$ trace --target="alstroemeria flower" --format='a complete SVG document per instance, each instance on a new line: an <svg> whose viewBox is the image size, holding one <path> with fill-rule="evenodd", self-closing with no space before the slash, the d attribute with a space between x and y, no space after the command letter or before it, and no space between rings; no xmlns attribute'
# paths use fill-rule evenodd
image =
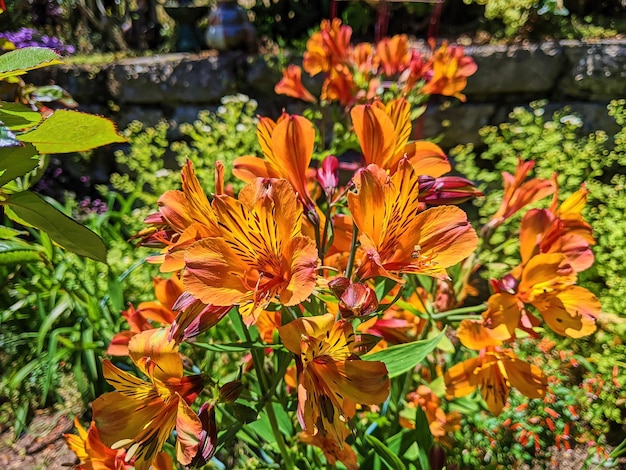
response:
<svg viewBox="0 0 626 470"><path fill-rule="evenodd" d="M490 339L490 335L479 322L464 320L459 328L458 337L465 346L474 349L481 347L478 356L467 360L452 367L445 373L444 378L448 398L465 396L479 387L482 395L490 411L495 415L499 415L506 404L511 387L515 387L524 395L530 398L540 398L544 396L547 386L547 378L537 366L528 363L517 358L512 350L502 349L499 345L500 341L494 338Z"/></svg>
<svg viewBox="0 0 626 470"><path fill-rule="evenodd" d="M400 419L401 426L411 429L416 429L416 424L414 420L415 413L414 409L419 406L424 411L432 435L435 441L447 446L451 445L453 441L449 436L461 428L461 415L457 412L446 413L440 406L440 398L427 386L423 385L419 385L417 389L407 395L407 412L401 414Z"/></svg>
<svg viewBox="0 0 626 470"><path fill-rule="evenodd" d="M423 141L408 142L413 128L410 117L410 105L406 99L398 98L385 105L378 101L368 104L355 106L351 112L351 117L355 131L361 147L365 164L375 164L391 172L395 172L399 161L406 157L415 168L419 175L426 175L436 178L450 171L451 167L445 154L439 146L431 142Z"/></svg>
<svg viewBox="0 0 626 470"><path fill-rule="evenodd" d="M357 456L352 447L345 442L338 443L332 439L324 437L320 434L312 435L306 432L298 433L300 442L318 447L322 450L329 465L334 466L338 460L349 470L358 470L358 465ZM346 427L344 440L350 433Z"/></svg>
<svg viewBox="0 0 626 470"><path fill-rule="evenodd" d="M464 48L460 46L449 46L447 41L444 41L440 48L435 51L430 61L433 73L432 77L426 85L422 88L421 92L427 94L437 94L445 96L453 96L457 98L461 101L465 101L466 97L460 92L467 86L467 78L472 75L477 71L477 65L471 57L464 55ZM434 50L434 41L430 43Z"/></svg>
<svg viewBox="0 0 626 470"><path fill-rule="evenodd" d="M535 178L525 181L526 177L534 166L535 161L524 161L520 159L514 176L507 172L503 172L502 175L504 182L504 195L500 206L496 212L482 230L484 231L493 230L518 211L527 205L537 201L553 193L557 189L554 181L547 179Z"/></svg>
<svg viewBox="0 0 626 470"><path fill-rule="evenodd" d="M302 116L283 113L276 123L269 118L261 117L257 129L257 136L262 149L264 159L253 156L243 156L236 159L233 166L233 175L248 183L252 183L257 178L283 178L289 182L306 208L307 214L314 211L315 205L309 193L307 175L313 152L315 136L315 128L311 122Z"/></svg>
<svg viewBox="0 0 626 470"><path fill-rule="evenodd" d="M285 306L296 305L309 297L315 287L318 258L315 242L301 233L303 211L292 186L286 180L260 179L242 189L237 199L224 195L217 195L213 201L213 208L222 231L222 236L205 238L193 244L185 253L184 285L188 293L203 303L218 306L239 305L247 325L252 324L262 309L272 301L278 301Z"/></svg>
<svg viewBox="0 0 626 470"><path fill-rule="evenodd" d="M139 370L148 377L150 381L145 381L116 367L108 360L103 360L103 376L117 391L106 393L95 400L92 405L93 416L101 439L104 444L115 449L127 448L125 462L133 461L136 470L148 470L165 442L176 427L177 433L177 460L187 466L197 454L199 445L198 438L202 430L202 422L189 406L204 387L202 376L183 376L183 365L176 343L168 340L169 332L165 329L152 329L134 336L129 343L129 355Z"/></svg>
<svg viewBox="0 0 626 470"><path fill-rule="evenodd" d="M380 40L376 45L376 53L380 61L384 74L388 77L392 77L397 74L402 73L409 65L411 56L409 50L408 36L404 34L400 34L390 38L386 37Z"/></svg>
<svg viewBox="0 0 626 470"><path fill-rule="evenodd" d="M182 280L175 274L169 278L163 278L157 277L153 278L153 285L157 301L141 302L136 308L131 305L128 310L122 312L122 316L126 319L130 327L130 330L120 332L113 337L107 350L107 354L118 356L124 356L128 355L128 345L130 338L141 332L155 327L152 322L165 326L173 323L176 317L177 313L173 311L173 306L177 300L184 291Z"/></svg>
<svg viewBox="0 0 626 470"><path fill-rule="evenodd" d="M96 427L94 422L91 423L89 429L85 430L78 419L76 417L74 421L78 434L63 434L68 446L80 461L79 470L128 470L132 468L132 465L124 461L125 455L125 449L114 450L107 446L101 441Z"/></svg>
<svg viewBox="0 0 626 470"><path fill-rule="evenodd" d="M352 104L354 100L358 90L352 73L349 67L344 65L336 65L329 71L328 75L323 84L320 98L323 101L331 102L336 101L341 105L346 107Z"/></svg>
<svg viewBox="0 0 626 470"><path fill-rule="evenodd" d="M568 198L559 206L554 203L550 209L536 209L530 210L522 217L520 232L520 252L522 260L520 269L534 256L540 253L562 253L576 272L580 272L590 268L594 261L594 256L590 246L595 244L591 226L581 217L581 212L586 202L587 189L583 187Z"/></svg>
<svg viewBox="0 0 626 470"><path fill-rule="evenodd" d="M316 99L303 85L301 77L302 69L298 65L290 64L287 68L283 70L283 78L275 85L274 92L277 94L282 94L309 102L315 103Z"/></svg>
<svg viewBox="0 0 626 470"><path fill-rule="evenodd" d="M415 341L423 330L427 323L426 319L419 316L413 311L409 311L403 308L398 303L394 303L390 308L385 311L381 317L375 317L362 323L358 327L358 331L383 338L375 346L373 351L386 348L389 345L402 344ZM410 305L412 310L422 311L424 313L422 306L428 301L425 294L415 291L406 299L405 303ZM391 301L394 296L390 296L382 301L384 303Z"/></svg>
<svg viewBox="0 0 626 470"><path fill-rule="evenodd" d="M336 18L332 20L322 20L321 25L321 30L313 34L307 42L306 49L303 59L303 69L312 76L322 72L328 72L336 65L345 63L348 59L352 29L346 25L342 25L340 19Z"/></svg>
<svg viewBox="0 0 626 470"><path fill-rule="evenodd" d="M352 324L344 320L336 321L332 313L314 317L299 318L279 328L279 333L285 347L295 354L298 371L298 419L304 431L311 436L319 436L324 439L330 439L340 446L344 443L346 422L355 414L357 404L375 405L385 401L389 391L389 380L386 367L382 362L360 360L355 353L355 337Z"/></svg>
<svg viewBox="0 0 626 470"><path fill-rule="evenodd" d="M183 255L184 249L197 240L205 237L219 235L220 231L209 202L195 174L192 163L188 160L181 172L182 180L182 191L174 190L167 191L158 200L159 212L151 215L145 221L154 227L139 235L143 245L163 247L161 255L149 258L149 262L161 263L160 270L164 272L178 271L184 267Z"/></svg>
<svg viewBox="0 0 626 470"><path fill-rule="evenodd" d="M495 331L495 335L504 339L514 337L516 328L530 330L535 324L529 316L525 303L534 306L549 327L558 334L575 338L586 336L594 332L596 328L595 322L601 311L600 303L595 296L585 288L575 285L577 278L576 272L562 253L537 254L522 268L520 283L497 292L489 298L487 311L483 313L486 326Z"/></svg>
<svg viewBox="0 0 626 470"><path fill-rule="evenodd" d="M399 164L396 173L389 177L386 171L375 165L371 165L359 171L353 179L357 192L348 193L348 204L359 233L360 248L362 254L357 274L361 279L382 276L401 281L398 275L402 273L423 274L443 278L447 277L445 269L465 259L476 249L478 242L476 234L463 211L455 206L439 206L420 212L419 189L419 179L414 167L404 158Z"/></svg>

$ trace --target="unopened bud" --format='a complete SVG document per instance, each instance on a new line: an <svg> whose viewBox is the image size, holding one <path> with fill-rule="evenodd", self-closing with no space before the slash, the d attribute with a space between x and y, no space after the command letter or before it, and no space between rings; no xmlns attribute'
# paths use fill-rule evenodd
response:
<svg viewBox="0 0 626 470"><path fill-rule="evenodd" d="M350 282L347 278L343 277L337 277L329 281L328 285L331 290L336 297L340 299L343 294L350 284Z"/></svg>
<svg viewBox="0 0 626 470"><path fill-rule="evenodd" d="M339 309L343 318L349 318L355 316L363 316L375 312L378 307L378 301L375 292L369 287L363 284L357 283L348 286L342 295L339 304Z"/></svg>
<svg viewBox="0 0 626 470"><path fill-rule="evenodd" d="M337 158L331 155L326 157L322 163L322 167L317 170L317 179L329 200L330 200L337 188L339 181L339 164Z"/></svg>
<svg viewBox="0 0 626 470"><path fill-rule="evenodd" d="M482 196L484 194L476 189L473 183L465 178L453 176L444 176L436 178L423 175L419 177L419 200L429 205L460 204L478 196Z"/></svg>

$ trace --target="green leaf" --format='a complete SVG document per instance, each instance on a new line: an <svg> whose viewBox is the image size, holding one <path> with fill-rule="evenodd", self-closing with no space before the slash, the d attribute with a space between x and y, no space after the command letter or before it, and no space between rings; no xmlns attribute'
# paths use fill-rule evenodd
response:
<svg viewBox="0 0 626 470"><path fill-rule="evenodd" d="M41 154L77 152L84 151L112 143L121 143L127 140L118 133L113 122L103 117L75 111L59 110L43 121L35 130L19 135L18 139L23 142L31 142Z"/></svg>
<svg viewBox="0 0 626 470"><path fill-rule="evenodd" d="M24 105L19 103L0 102L0 120L8 129L17 131L33 127L41 122L43 117L39 112L35 111Z"/></svg>
<svg viewBox="0 0 626 470"><path fill-rule="evenodd" d="M373 435L366 435L365 437L368 444L372 446L376 452L383 460L390 469L399 470L405 470L406 468L404 464L396 454L389 449L389 448Z"/></svg>
<svg viewBox="0 0 626 470"><path fill-rule="evenodd" d="M37 150L30 144L21 144L22 146L18 147L4 148L0 148L0 171L3 171L0 175L0 187L17 178L25 175L37 167L39 160L33 157L37 156Z"/></svg>
<svg viewBox="0 0 626 470"><path fill-rule="evenodd" d="M434 338L393 346L381 351L371 353L361 356L362 359L373 361L380 361L384 362L387 368L390 378L398 376L412 369L422 362L430 352L432 352L439 343L443 337L445 330Z"/></svg>
<svg viewBox="0 0 626 470"><path fill-rule="evenodd" d="M39 251L35 250L16 250L9 252L4 252L0 253L0 266L11 266L19 264L28 264L38 262L42 260L42 255Z"/></svg>
<svg viewBox="0 0 626 470"><path fill-rule="evenodd" d="M27 71L39 68L63 63L58 55L51 49L36 47L27 47L8 52L0 56L0 80L10 77L25 74Z"/></svg>
<svg viewBox="0 0 626 470"><path fill-rule="evenodd" d="M79 255L88 257L106 263L106 246L100 237L90 230L56 209L34 193L28 191L24 191L8 196L4 203L11 208L18 217L24 222L47 233L51 239L62 247Z"/></svg>

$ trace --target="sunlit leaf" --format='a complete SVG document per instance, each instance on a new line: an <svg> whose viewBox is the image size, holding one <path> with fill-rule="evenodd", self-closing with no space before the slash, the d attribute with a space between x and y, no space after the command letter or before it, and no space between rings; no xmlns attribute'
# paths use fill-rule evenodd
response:
<svg viewBox="0 0 626 470"><path fill-rule="evenodd" d="M54 242L62 247L79 255L88 257L99 261L106 262L106 246L100 237L90 230L56 209L34 193L27 191L9 195L3 203L11 208L20 220L18 220L46 232Z"/></svg>
<svg viewBox="0 0 626 470"><path fill-rule="evenodd" d="M126 142L125 138L118 133L113 122L103 117L75 111L63 110L58 110L38 126L35 130L19 135L19 140L23 142L31 142L41 154L77 152L84 151L112 143Z"/></svg>
<svg viewBox="0 0 626 470"><path fill-rule="evenodd" d="M375 449L377 455L381 457L385 462L389 468L399 470L404 470L406 467L397 455L389 449L386 445L373 435L366 435L365 437L368 444L371 445L373 449Z"/></svg>
<svg viewBox="0 0 626 470"><path fill-rule="evenodd" d="M21 75L30 70L63 63L60 59L59 55L55 53L52 49L37 47L27 47L8 52L0 56L0 80L10 77Z"/></svg>
<svg viewBox="0 0 626 470"><path fill-rule="evenodd" d="M0 102L0 121L9 129L15 131L30 128L38 124L43 118L41 114L22 104L18 103Z"/></svg>
<svg viewBox="0 0 626 470"><path fill-rule="evenodd" d="M0 148L0 187L13 180L28 173L38 166L39 160L34 156L37 156L37 150L30 144L21 144L24 145L20 147Z"/></svg>
<svg viewBox="0 0 626 470"><path fill-rule="evenodd" d="M434 338L393 346L383 350L361 356L363 360L380 361L385 363L390 378L398 376L412 369L421 363L426 357L430 353L435 349L443 337L445 329Z"/></svg>

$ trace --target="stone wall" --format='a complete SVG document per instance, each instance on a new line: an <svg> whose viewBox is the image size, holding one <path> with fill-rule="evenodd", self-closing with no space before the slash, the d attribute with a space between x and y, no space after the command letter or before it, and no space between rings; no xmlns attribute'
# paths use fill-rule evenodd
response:
<svg viewBox="0 0 626 470"><path fill-rule="evenodd" d="M462 143L476 143L480 140L476 131L484 125L502 123L514 106L526 105L532 100L547 99L551 110L570 104L574 112L581 114L588 131L601 128L612 132L612 121L606 114L606 104L613 99L626 97L626 40L604 40L595 42L565 41L538 44L474 46L465 48L478 64L478 72L469 79L466 91L467 103L462 103L436 98L432 101L423 123L424 135L432 137L444 131L443 148ZM68 90L81 105L84 110L109 116L122 128L135 118L152 125L161 119L169 119L173 124L195 120L198 110L218 107L221 96L237 93L245 93L259 101L259 113L276 117L283 108L296 113L302 104L273 93L273 87L280 78L280 71L269 66L263 57L236 52L221 53L205 52L201 54L170 54L146 58L125 59L105 66L69 65L30 72L29 79L38 84L54 82ZM321 84L306 82L313 88Z"/></svg>

